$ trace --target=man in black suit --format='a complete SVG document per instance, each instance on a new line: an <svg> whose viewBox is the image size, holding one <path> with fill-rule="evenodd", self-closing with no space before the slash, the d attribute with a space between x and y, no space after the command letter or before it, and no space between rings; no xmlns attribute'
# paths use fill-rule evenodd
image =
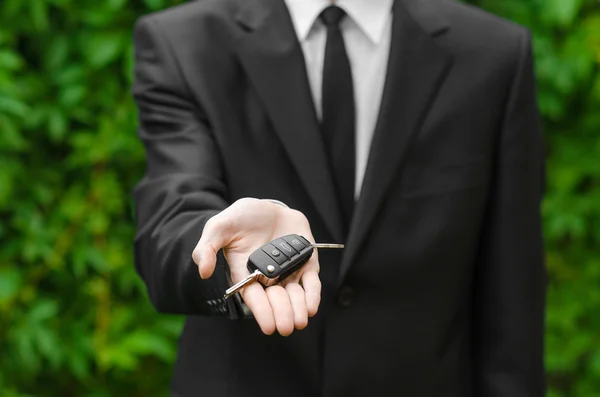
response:
<svg viewBox="0 0 600 397"><path fill-rule="evenodd" d="M440 0L339 0L333 5L327 0L200 0L141 18L135 28L136 65L133 92L140 111L139 135L147 150L147 170L135 191L138 230L135 242L136 267L158 312L187 314L172 385L173 396L281 396L540 397L544 395L543 338L545 279L540 212L544 163L529 32L524 28L461 3ZM297 273L280 285L264 288L255 282L229 301L222 298L225 289L248 274L244 264L252 250L288 232L302 234L311 241L345 243L344 251L320 251Z"/></svg>

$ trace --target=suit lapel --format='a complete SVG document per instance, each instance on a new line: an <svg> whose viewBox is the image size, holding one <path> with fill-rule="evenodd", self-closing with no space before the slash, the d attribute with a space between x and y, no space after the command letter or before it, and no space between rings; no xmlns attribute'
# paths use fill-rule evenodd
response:
<svg viewBox="0 0 600 397"><path fill-rule="evenodd" d="M445 30L445 24L433 8L428 8L427 0L405 0L394 2L392 35L387 74L381 105L360 197L355 208L355 212L342 262L340 277L340 283L360 251L370 228L380 209L392 181L397 174L412 138L421 127L431 104L451 64L451 58L434 40L433 36Z"/></svg>
<svg viewBox="0 0 600 397"><path fill-rule="evenodd" d="M244 0L236 21L242 26L238 42L238 52L242 65L259 95L287 153L314 203L333 237L340 242L342 236L341 210L336 198L333 182L319 130L318 123L305 67L305 60L284 0Z"/></svg>

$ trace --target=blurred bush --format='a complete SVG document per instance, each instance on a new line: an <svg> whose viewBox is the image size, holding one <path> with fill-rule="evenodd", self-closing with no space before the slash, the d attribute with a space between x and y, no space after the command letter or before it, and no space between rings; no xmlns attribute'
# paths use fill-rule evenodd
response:
<svg viewBox="0 0 600 397"><path fill-rule="evenodd" d="M4 397L45 396L144 396L167 395L181 318L155 315L132 265L133 228L130 192L144 168L144 151L135 134L137 112L130 96L132 56L131 31L134 20L140 15L183 2L179 0L1 0L0 9L0 395ZM547 365L552 397L600 397L600 60L600 4L594 0L480 0L471 2L533 29L540 101L548 142L548 190L544 208L550 282L547 336Z"/></svg>
<svg viewBox="0 0 600 397"><path fill-rule="evenodd" d="M0 0L0 220L0 396L146 396L167 395L176 342L181 326L181 318L155 315L132 266L132 211L130 201L132 187L141 175L144 165L143 149L136 136L136 110L130 96L132 61L132 26L138 15L183 2L162 0L129 1L120 0Z"/></svg>

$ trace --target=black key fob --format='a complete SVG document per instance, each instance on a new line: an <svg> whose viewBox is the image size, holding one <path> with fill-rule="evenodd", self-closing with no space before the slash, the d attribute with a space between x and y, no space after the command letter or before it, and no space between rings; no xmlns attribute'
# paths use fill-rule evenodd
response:
<svg viewBox="0 0 600 397"><path fill-rule="evenodd" d="M282 281L297 270L309 260L313 253L314 249L313 245L306 239L300 235L290 234L276 239L254 251L250 256L247 265L248 269L252 274L258 270L261 274L256 278L263 286L270 286Z"/></svg>
<svg viewBox="0 0 600 397"><path fill-rule="evenodd" d="M248 259L247 266L250 274L245 278L226 290L224 297L226 299L243 289L247 284L257 281L266 287L274 285L282 281L299 269L309 260L312 255L315 248L329 248L340 249L344 248L344 244L313 244L303 237L296 234L291 234L276 239L264 245L253 252Z"/></svg>

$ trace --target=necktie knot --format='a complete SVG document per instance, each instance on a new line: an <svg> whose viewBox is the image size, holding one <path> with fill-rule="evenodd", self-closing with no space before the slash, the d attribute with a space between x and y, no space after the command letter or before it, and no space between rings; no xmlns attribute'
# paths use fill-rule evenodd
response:
<svg viewBox="0 0 600 397"><path fill-rule="evenodd" d="M334 5L331 5L324 9L320 14L320 18L325 25L329 27L337 26L346 14L344 10Z"/></svg>

